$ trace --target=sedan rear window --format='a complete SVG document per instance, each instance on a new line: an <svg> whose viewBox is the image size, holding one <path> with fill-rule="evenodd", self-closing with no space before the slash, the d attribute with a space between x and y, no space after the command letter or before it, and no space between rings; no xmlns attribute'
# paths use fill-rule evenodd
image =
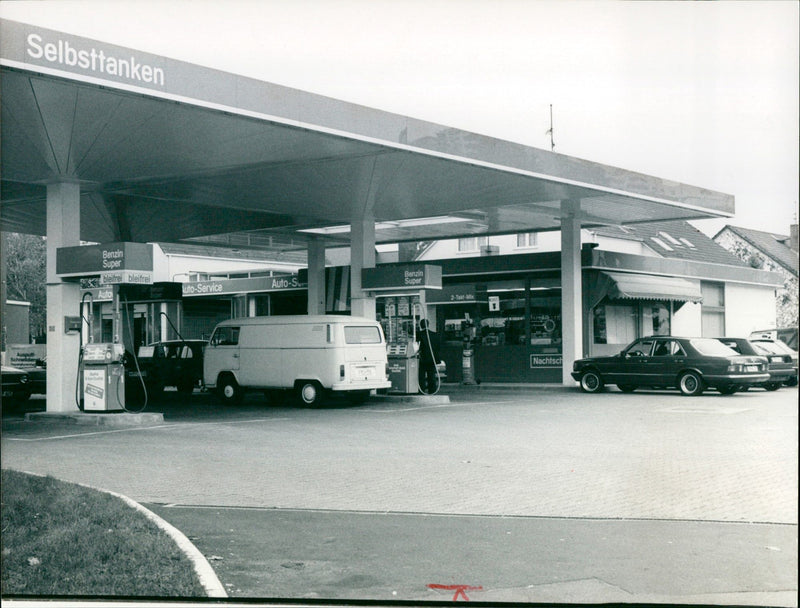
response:
<svg viewBox="0 0 800 608"><path fill-rule="evenodd" d="M344 330L345 336L345 340L347 344L381 344L381 334L377 326L345 326Z"/></svg>
<svg viewBox="0 0 800 608"><path fill-rule="evenodd" d="M739 354L718 340L709 338L698 338L690 340L691 345L701 354L707 356L735 356Z"/></svg>
<svg viewBox="0 0 800 608"><path fill-rule="evenodd" d="M774 354L786 354L773 343L767 342L752 342L754 348L761 354L767 355Z"/></svg>

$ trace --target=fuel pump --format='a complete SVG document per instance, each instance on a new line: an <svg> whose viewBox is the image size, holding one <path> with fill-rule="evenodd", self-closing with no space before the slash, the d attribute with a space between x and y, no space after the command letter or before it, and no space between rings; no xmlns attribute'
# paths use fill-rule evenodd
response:
<svg viewBox="0 0 800 608"><path fill-rule="evenodd" d="M419 392L419 362L416 345L416 307L412 307L409 296L389 296L384 298L384 317L382 321L387 342L388 375L392 385L389 391L398 393L413 394Z"/></svg>
<svg viewBox="0 0 800 608"><path fill-rule="evenodd" d="M430 289L441 289L441 266L401 263L362 269L362 289L375 297L376 313L381 315L380 319L387 341L388 375L392 385L389 391L411 394L420 393L420 362L418 348L418 321L424 316L426 291ZM429 345L425 352L426 358L435 349ZM424 336L430 339L432 331Z"/></svg>
<svg viewBox="0 0 800 608"><path fill-rule="evenodd" d="M125 383L124 348L121 343L88 343L83 348L82 360L83 372L82 378L84 411L120 411L125 409Z"/></svg>
<svg viewBox="0 0 800 608"><path fill-rule="evenodd" d="M462 383L469 385L476 384L474 365L474 349L477 333L474 323L468 316L462 323Z"/></svg>
<svg viewBox="0 0 800 608"><path fill-rule="evenodd" d="M132 412L126 405L126 384L127 368L130 361L121 338L124 330L121 316L119 290L115 288L113 303L113 342L93 343L91 300L90 304L88 341L81 349L79 357L79 384L81 392L78 407L84 411L108 412L123 411L135 413L143 411L147 404L147 394L140 369L134 355L135 370L130 375L136 374L141 383L144 398L142 407ZM128 314L128 329L132 340L132 331ZM133 398L134 403L140 401L137 393Z"/></svg>

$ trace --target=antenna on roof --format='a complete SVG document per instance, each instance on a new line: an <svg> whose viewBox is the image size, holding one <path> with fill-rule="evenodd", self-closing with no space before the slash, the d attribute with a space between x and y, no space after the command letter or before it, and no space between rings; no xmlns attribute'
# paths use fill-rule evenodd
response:
<svg viewBox="0 0 800 608"><path fill-rule="evenodd" d="M554 151L555 146L554 142L553 115L552 110L553 106L550 103L550 129L545 132L550 135L551 143L551 151Z"/></svg>

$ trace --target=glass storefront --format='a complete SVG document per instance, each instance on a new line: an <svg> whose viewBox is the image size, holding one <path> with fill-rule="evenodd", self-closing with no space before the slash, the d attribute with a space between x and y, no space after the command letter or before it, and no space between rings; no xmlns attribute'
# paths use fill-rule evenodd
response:
<svg viewBox="0 0 800 608"><path fill-rule="evenodd" d="M448 287L439 294L428 292L427 298L431 315L435 315L438 327L442 328L440 352L447 365L449 381L461 381L462 352L466 336L474 353L475 378L487 382L559 382L561 377L561 290L552 286L552 281L539 282L529 278L478 283L466 283Z"/></svg>

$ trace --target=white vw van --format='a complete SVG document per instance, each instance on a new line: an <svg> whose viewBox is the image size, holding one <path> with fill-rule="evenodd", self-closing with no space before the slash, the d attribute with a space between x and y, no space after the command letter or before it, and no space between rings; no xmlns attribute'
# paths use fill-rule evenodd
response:
<svg viewBox="0 0 800 608"><path fill-rule="evenodd" d="M364 400L371 390L389 388L391 384L387 377L387 355L385 341L380 323L366 318L336 315L252 317L224 321L216 327L204 352L204 382L206 387L215 391L222 401L232 404L241 401L245 390L292 389L303 403L311 405L321 400L326 391L346 391L355 400Z"/></svg>

